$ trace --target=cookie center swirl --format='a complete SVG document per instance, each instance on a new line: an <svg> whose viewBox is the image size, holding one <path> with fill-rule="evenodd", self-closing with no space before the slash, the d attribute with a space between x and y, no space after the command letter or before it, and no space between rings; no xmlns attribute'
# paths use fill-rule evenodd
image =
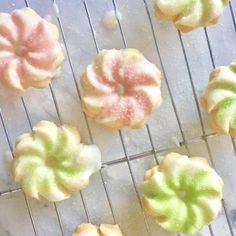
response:
<svg viewBox="0 0 236 236"><path fill-rule="evenodd" d="M178 193L179 198L183 199L187 197L187 191L182 189L183 190L179 190Z"/></svg>
<svg viewBox="0 0 236 236"><path fill-rule="evenodd" d="M20 45L16 47L15 51L16 55L20 57L26 52L27 48L26 46Z"/></svg>
<svg viewBox="0 0 236 236"><path fill-rule="evenodd" d="M124 95L125 91L125 87L121 84L118 84L116 87L116 92L120 95Z"/></svg>

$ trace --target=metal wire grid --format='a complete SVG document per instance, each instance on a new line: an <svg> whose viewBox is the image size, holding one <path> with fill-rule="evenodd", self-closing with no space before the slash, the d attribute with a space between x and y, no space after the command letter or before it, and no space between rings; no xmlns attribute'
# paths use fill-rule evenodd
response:
<svg viewBox="0 0 236 236"><path fill-rule="evenodd" d="M192 77L187 55L183 41L181 32L178 32L178 34L182 49L189 77L194 98L203 135L197 139L187 140L186 139L176 107L175 103L166 74L162 58L158 45L151 16L151 11L146 0L143 0L143 5L146 11L151 29L152 35L155 45L155 50L160 61L161 67L167 87L171 102L177 121L183 142L180 142L180 146L183 146L189 155L189 144L203 140L206 145L211 164L215 167L212 156L211 150L208 142L208 138L215 137L214 133L207 134L203 122L201 111L199 105L196 91ZM142 206L137 185L132 167L131 160L143 158L153 155L154 159L158 164L157 154L163 152L171 151L174 148L159 149L155 149L150 129L147 123L146 129L152 149L138 154L132 155L127 154L126 146L123 138L122 131L119 131L119 136L121 141L124 154L124 157L119 159L103 163L103 168L120 163L126 162L128 166L133 184L142 212L143 217L148 234L151 235L150 230L146 216ZM74 70L72 61L68 47L65 35L59 14L55 14L57 19L60 32L61 32L63 42L68 59L74 82L78 96L78 99L81 100L80 90L76 80L75 70ZM96 39L95 30L90 15L89 9L85 0L83 0L84 9L86 13L97 52L100 50ZM108 190L103 176L102 169L100 175L107 198L114 223L118 223L116 217ZM118 10L116 0L111 0L118 20L120 33L122 38L125 49L128 46L122 26L118 16ZM0 117L6 137L7 142L12 153L13 147L7 127L7 124L0 109ZM31 207L26 195L24 193L24 197L32 225L35 236L39 236L37 230L32 213ZM63 123L53 88L53 84L50 84L49 87L59 121L61 124ZM215 63L210 40L208 34L207 28L204 29L212 65L215 69ZM222 200L223 208L231 235L235 236L224 200ZM56 203L54 203L56 213L61 233L62 236L65 235L62 222L58 208ZM21 97L22 104L29 124L32 130L32 120L23 97ZM89 223L90 221L90 217L86 202L82 190L80 194L86 216ZM10 189L6 191L0 192L0 197L12 193L23 190L20 187L15 189ZM91 143L93 143L93 137L89 126L87 116L83 112ZM231 1L229 5L234 27L236 33L236 21ZM234 139L231 139L234 150L236 154L236 144ZM210 224L209 227L209 232L211 236L214 235ZM24 0L27 7L29 7L29 3L28 0ZM56 0L52 0L52 4L56 4Z"/></svg>

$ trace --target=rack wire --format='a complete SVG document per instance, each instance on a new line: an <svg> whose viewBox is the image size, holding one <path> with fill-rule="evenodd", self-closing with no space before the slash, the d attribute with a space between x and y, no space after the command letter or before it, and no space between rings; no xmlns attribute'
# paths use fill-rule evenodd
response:
<svg viewBox="0 0 236 236"><path fill-rule="evenodd" d="M202 132L202 136L192 139L187 139L183 130L181 119L178 113L173 94L168 79L165 66L163 62L161 53L159 49L157 38L155 33L153 21L151 15L151 5L145 0L141 0L145 9L151 29L155 47L155 53L159 60L171 102L172 108L175 114L179 130L183 141L179 141L179 146L184 148L189 156L190 154L189 145L193 143L198 143L203 141L205 143L212 166L217 169L215 165L213 155L209 143L209 139L216 137L216 133L207 133L199 105L197 93L193 79L185 46L181 32L178 32L178 35L184 57L185 62L198 115ZM172 151L176 146L159 149L155 147L152 135L152 131L148 124L146 126L146 130L149 140L151 149L137 154L131 155L128 154L122 131L119 131L119 137L122 144L123 154L124 156L114 160L103 163L103 167L99 174L102 181L102 186L104 189L109 206L109 211L111 212L113 223L119 223L117 219L115 210L113 206L112 200L104 175L104 170L110 166L125 163L127 164L140 209L145 224L147 235L153 235L150 229L150 223L146 214L143 209L138 188L138 184L136 180L134 170L132 164L132 160L143 159L152 156L156 163L158 163L158 159L157 157L160 153ZM55 15L67 56L74 84L80 102L81 98L80 89L76 78L76 74L67 41L63 26L59 12L55 12ZM85 10L93 39L93 40L97 53L100 49L96 37L96 30L92 21L89 7L86 0L83 0L84 9L79 9L84 12ZM129 46L126 40L126 36L122 27L122 23L119 19L118 14L119 10L117 5L116 0L110 0L118 20L120 34L122 38L124 49ZM12 153L13 149L12 141L9 134L8 127L9 125L5 118L3 113L0 108L0 118L9 148ZM27 209L35 236L40 236L37 229L29 200L24 193L24 198L26 203ZM59 123L62 124L63 122L62 116L60 112L60 108L54 92L53 82L49 86ZM228 227L231 236L235 236L234 228L224 199L222 202L224 213ZM216 67L210 39L207 27L204 31L211 60L212 68ZM54 207L62 236L66 235L61 217L61 213L56 203L53 203ZM26 115L29 126L32 130L33 125L31 116L24 99L24 97L21 97L22 106ZM91 222L91 218L83 191L81 191L80 195L86 217L88 222ZM83 113L91 144L95 142L93 136L86 114ZM7 195L22 191L21 187L20 188L10 189L0 192L0 198ZM234 27L236 33L236 24L234 10L231 1L229 7ZM210 224L208 228L211 236L215 235ZM236 146L235 141L231 139L233 148L236 154ZM25 6L30 7L29 0L25 0ZM53 5L57 4L56 0L49 0Z"/></svg>

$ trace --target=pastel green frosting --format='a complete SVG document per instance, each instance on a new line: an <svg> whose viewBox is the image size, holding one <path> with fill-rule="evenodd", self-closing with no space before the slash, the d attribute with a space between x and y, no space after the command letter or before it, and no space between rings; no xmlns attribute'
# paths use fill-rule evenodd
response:
<svg viewBox="0 0 236 236"><path fill-rule="evenodd" d="M159 166L147 172L146 180L142 183L141 188L143 195L143 202L144 206L149 213L154 216L157 222L166 230L172 232L189 234L193 234L200 230L204 226L208 224L218 215L221 210L221 204L223 183L221 179L217 174L207 163L204 158L189 158L176 153L170 153L162 160Z"/></svg>
<svg viewBox="0 0 236 236"><path fill-rule="evenodd" d="M155 8L159 16L164 19L173 20L176 26L181 30L186 32L194 29L201 26L205 26L210 25L216 23L223 12L225 6L230 0L197 0L199 1L193 0L155 0Z"/></svg>
<svg viewBox="0 0 236 236"><path fill-rule="evenodd" d="M211 76L211 80L202 96L203 106L211 115L211 118L213 123L213 127L217 133L222 133L224 134L231 133L232 136L235 136L236 122L236 63L234 62L227 67L221 67L217 68L212 72Z"/></svg>
<svg viewBox="0 0 236 236"><path fill-rule="evenodd" d="M69 197L74 192L85 188L89 182L89 178L92 174L100 169L101 165L101 154L98 148L94 145L85 145L80 143L80 136L76 128L68 125L65 125L58 127L51 122L46 121L42 121L34 127L32 132L21 135L17 139L14 151L14 158L11 163L13 176L16 182L19 182L22 186L23 191L28 195L37 199L41 199L42 196L52 202L64 200Z"/></svg>

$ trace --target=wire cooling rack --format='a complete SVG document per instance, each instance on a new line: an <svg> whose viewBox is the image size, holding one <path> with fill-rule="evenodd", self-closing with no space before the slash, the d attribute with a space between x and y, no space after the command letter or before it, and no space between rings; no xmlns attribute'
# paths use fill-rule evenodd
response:
<svg viewBox="0 0 236 236"><path fill-rule="evenodd" d="M61 42L64 48L66 58L60 79L52 81L48 89L41 90L31 89L21 98L17 97L10 98L1 88L0 100L0 236L27 236L71 235L76 225L83 222L102 223L119 223L125 235L130 236L171 235L159 228L151 217L144 212L140 200L140 196L138 187L146 169L158 162L158 157L173 150L190 155L206 157L225 181L224 197L222 214L210 225L196 235L215 235L222 236L235 235L236 225L236 174L235 170L236 162L236 148L235 141L229 137L216 136L208 127L208 118L199 106L198 99L202 89L207 83L209 72L216 66L229 64L236 56L236 27L235 18L236 4L234 0L230 4L225 11L220 24L204 29L200 29L188 34L181 34L170 23L157 20L153 15L151 0L72 0L68 1L34 0L1 0L0 5L1 12L10 12L14 9L29 6L36 10L40 15L57 24L61 34ZM62 203L52 204L45 201L39 202L24 195L20 187L13 183L9 175L6 163L12 157L11 153L15 139L19 134L29 131L33 125L43 119L51 120L58 124L67 123L75 124L81 133L83 142L95 143L101 148L103 155L103 169L91 179L91 183L87 189L74 195ZM88 118L82 111L80 106L81 92L78 76L101 48L124 48L133 47L139 49L147 58L158 66L163 74L163 92L164 102L161 108L150 118L148 125L139 130L131 130L127 129L111 134ZM101 22L105 12L115 10L116 14L121 14L118 28L115 32L105 29Z"/></svg>

